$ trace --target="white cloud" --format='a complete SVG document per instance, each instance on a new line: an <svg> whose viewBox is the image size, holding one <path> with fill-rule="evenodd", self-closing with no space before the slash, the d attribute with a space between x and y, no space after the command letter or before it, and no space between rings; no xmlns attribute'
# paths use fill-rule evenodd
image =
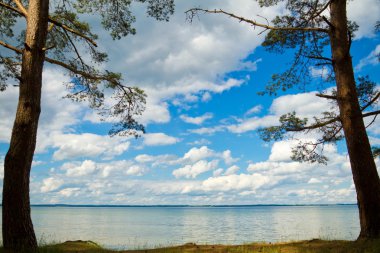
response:
<svg viewBox="0 0 380 253"><path fill-rule="evenodd" d="M61 190L57 193L63 196L68 198L73 196L75 197L79 195L81 189L79 188L66 188Z"/></svg>
<svg viewBox="0 0 380 253"><path fill-rule="evenodd" d="M211 135L217 132L219 132L224 131L225 127L223 126L217 126L213 127L205 127L197 129L189 129L188 131L191 133L193 133L201 135L208 134L206 135Z"/></svg>
<svg viewBox="0 0 380 253"><path fill-rule="evenodd" d="M194 178L203 173L214 169L218 166L218 160L213 160L209 162L208 162L204 160L201 160L192 165L187 165L184 167L174 170L172 174L177 178L183 177L188 178Z"/></svg>
<svg viewBox="0 0 380 253"><path fill-rule="evenodd" d="M140 176L144 175L147 171L146 167L143 165L136 164L132 161L126 160L119 160L107 162L95 162L91 160L86 160L82 162L72 162L64 163L61 167L61 171L64 171L66 176L74 178L79 178L84 176L89 177L93 176L103 178L107 178L111 176L121 176L125 175L130 176Z"/></svg>
<svg viewBox="0 0 380 253"><path fill-rule="evenodd" d="M168 107L168 103L158 100L160 99L155 99L154 96L155 96L153 91L146 90L147 95L147 99L146 108L142 115L141 116L137 116L136 119L141 123L145 125L149 124L150 123L165 123L169 122L171 118L170 113Z"/></svg>
<svg viewBox="0 0 380 253"><path fill-rule="evenodd" d="M96 163L90 160L84 160L82 164L72 163L65 163L62 167L61 169L66 171L66 175L68 176L72 176L76 177L85 176L89 175L95 172L96 168Z"/></svg>
<svg viewBox="0 0 380 253"><path fill-rule="evenodd" d="M271 153L269 157L269 161L277 162L282 161L291 161L291 159L292 151L291 153L292 147L293 147L299 142L295 140L286 140L284 141L280 141L273 143L271 150Z"/></svg>
<svg viewBox="0 0 380 253"><path fill-rule="evenodd" d="M224 175L227 175L225 176L236 174L240 168L238 166L234 165L230 167L225 171Z"/></svg>
<svg viewBox="0 0 380 253"><path fill-rule="evenodd" d="M184 1L176 4L176 14L172 16L170 22L157 22L148 18L144 18L144 8L136 8L138 19L134 25L138 31L138 35L128 37L128 44L123 40L119 41L103 40L99 43L101 47L110 48L109 53L110 61L109 68L119 72L127 71L128 81L144 89L148 95L148 102L147 111L143 113L141 120L145 124L152 122L163 123L171 120L165 102L175 99L181 99L185 102L191 102L196 100L209 101L213 93L221 93L234 87L238 87L243 84L245 80L228 79L224 80L223 75L232 70L254 71L261 59L254 61L241 61L250 53L264 40L264 36L257 36L258 32L248 25L224 18L210 15L202 15L199 21L194 20L192 24L185 21L184 11L201 4L205 8L213 6L203 1L188 2ZM217 8L224 8L245 15L260 14L264 15L270 20L283 11L283 5L279 5L272 8L260 8L256 2L245 0L239 5L233 4L225 0L217 3ZM150 110L153 106L157 109ZM124 52L121 56L120 51ZM112 47L108 46L112 43Z"/></svg>
<svg viewBox="0 0 380 253"><path fill-rule="evenodd" d="M157 167L157 166L161 167L165 167L173 165L177 165L181 163L182 161L182 159L177 157L177 156L169 154L157 155L155 156L146 154L142 154L137 156L136 155L135 160L139 163L148 164L152 167Z"/></svg>
<svg viewBox="0 0 380 253"><path fill-rule="evenodd" d="M145 168L139 165L133 165L128 168L127 169L125 172L126 175L141 176L145 174L146 170Z"/></svg>
<svg viewBox="0 0 380 253"><path fill-rule="evenodd" d="M41 147L45 148L46 146L42 143L45 143L50 132L55 131L65 131L68 127L80 122L81 112L85 107L85 104L76 103L68 99L62 99L68 93L63 83L69 81L69 77L64 75L63 73L54 69L46 68L43 73L41 105L41 113L39 121L39 127L37 140L37 144ZM0 116L2 119L0 123L0 142L9 142L12 127L15 116L18 99L18 94L19 88L10 85L5 92L0 92L1 105L0 110Z"/></svg>
<svg viewBox="0 0 380 253"><path fill-rule="evenodd" d="M261 111L263 108L263 106L261 105L257 105L253 107L248 110L245 114L247 116L253 114L255 114L261 112Z"/></svg>
<svg viewBox="0 0 380 253"><path fill-rule="evenodd" d="M56 178L52 177L50 177L45 179L44 179L42 183L42 187L41 185L40 190L43 193L50 192L56 190L61 186L63 185L64 181L61 179Z"/></svg>
<svg viewBox="0 0 380 253"><path fill-rule="evenodd" d="M311 118L319 115L323 112L329 110L332 106L326 99L320 98L315 95L318 92L310 92L306 93L301 93L293 95L285 95L274 99L269 110L271 113L263 117L253 117L240 119L236 119L237 123L233 124L217 126L210 128L202 128L194 130L190 130L190 132L201 134L212 133L226 129L231 132L239 134L256 130L259 128L272 126L280 124L278 121L281 115L295 111L298 117L306 117ZM254 106L252 109L258 110Z"/></svg>
<svg viewBox="0 0 380 253"><path fill-rule="evenodd" d="M221 176L224 170L221 168L219 168L213 171L213 177L216 177Z"/></svg>
<svg viewBox="0 0 380 253"><path fill-rule="evenodd" d="M192 117L185 115L180 115L180 117L183 121L187 123L199 125L204 124L202 123L208 119L214 118L212 113L205 113L204 115L196 117Z"/></svg>
<svg viewBox="0 0 380 253"><path fill-rule="evenodd" d="M245 61L243 62L241 61L238 66L237 70L244 71L257 71L258 66L258 63L262 61L262 58L260 58L254 61Z"/></svg>
<svg viewBox="0 0 380 253"><path fill-rule="evenodd" d="M231 154L231 151L229 150L225 150L221 155L221 159L222 157L224 161L225 163L225 164L229 165L239 160L238 158L233 158Z"/></svg>
<svg viewBox="0 0 380 253"><path fill-rule="evenodd" d="M331 73L327 67L321 67L317 68L317 67L312 66L309 68L310 74L311 76L315 78L321 78L327 80Z"/></svg>
<svg viewBox="0 0 380 253"><path fill-rule="evenodd" d="M356 0L354 1L348 1L347 13L349 20L355 21L359 26L359 30L354 34L356 35L355 39L359 39L365 37L374 37L374 29L376 21L378 21L379 17L380 9L380 2L375 0Z"/></svg>
<svg viewBox="0 0 380 253"><path fill-rule="evenodd" d="M176 143L180 141L179 139L168 135L163 133L148 133L143 135L144 141L143 139L143 144L149 146L154 146L171 145Z"/></svg>
<svg viewBox="0 0 380 253"><path fill-rule="evenodd" d="M378 44L374 50L370 52L370 54L364 58L360 60L358 64L355 66L355 70L358 71L359 71L364 67L368 65L378 65L379 63L380 48L380 44Z"/></svg>
<svg viewBox="0 0 380 253"><path fill-rule="evenodd" d="M318 115L324 111L328 110L331 106L327 99L320 98L316 96L316 92L309 92L307 93L301 93L293 95L286 95L275 99L272 103L270 108L270 112L276 115L282 115L294 111L301 117L312 117Z"/></svg>
<svg viewBox="0 0 380 253"><path fill-rule="evenodd" d="M89 133L79 134L68 134L52 133L50 136L50 145L58 149L54 152L53 157L55 160L59 160L72 159L80 157L96 157L103 156L100 158L106 159L110 159L114 157L122 154L127 151L130 145L129 138L125 137L115 136L116 137L103 136Z"/></svg>
<svg viewBox="0 0 380 253"><path fill-rule="evenodd" d="M318 179L316 178L311 178L308 182L308 184L317 184L322 182Z"/></svg>
<svg viewBox="0 0 380 253"><path fill-rule="evenodd" d="M200 146L212 144L210 143L212 142L206 139L202 138L203 139L196 140L192 142L188 142L187 144L193 146Z"/></svg>
<svg viewBox="0 0 380 253"><path fill-rule="evenodd" d="M210 93L209 92L205 92L205 94L204 92L201 98L202 102L208 102L212 98Z"/></svg>
<svg viewBox="0 0 380 253"><path fill-rule="evenodd" d="M234 125L230 125L226 127L230 132L239 134L242 133L255 130L261 127L267 127L272 126L278 124L278 116L273 116L269 115L271 116L265 116L264 118L256 117L245 119L240 123Z"/></svg>
<svg viewBox="0 0 380 253"><path fill-rule="evenodd" d="M246 190L250 190L254 191L263 186L270 183L270 178L257 173L249 175L250 174L229 175L209 178L202 183L203 188L207 191L220 191L224 192L229 191Z"/></svg>
<svg viewBox="0 0 380 253"><path fill-rule="evenodd" d="M198 161L215 155L215 152L207 147L208 146L203 146L199 148L196 147L192 148L185 154L184 153L183 160L193 162L193 163Z"/></svg>

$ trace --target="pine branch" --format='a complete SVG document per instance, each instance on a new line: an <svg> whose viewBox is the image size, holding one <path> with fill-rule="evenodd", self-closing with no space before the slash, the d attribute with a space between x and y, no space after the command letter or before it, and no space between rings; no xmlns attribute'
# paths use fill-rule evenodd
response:
<svg viewBox="0 0 380 253"><path fill-rule="evenodd" d="M23 5L20 1L21 0L13 0L13 1L16 5L18 8L26 18L27 14L28 16L28 13L24 6Z"/></svg>
<svg viewBox="0 0 380 253"><path fill-rule="evenodd" d="M285 130L289 132L298 132L306 130L310 130L320 128L328 125L337 121L340 121L340 117L336 117L332 119L324 122L308 126L296 128L286 128ZM380 114L380 110L375 110L377 111L374 111L362 114L362 116L363 118L371 116Z"/></svg>
<svg viewBox="0 0 380 253"><path fill-rule="evenodd" d="M318 94L315 95L322 98L337 100L337 97L333 95Z"/></svg>
<svg viewBox="0 0 380 253"><path fill-rule="evenodd" d="M243 22L256 26L264 28L268 30L289 31L307 31L311 32L312 31L328 33L328 30L323 28L307 27L277 27L271 26L256 22L256 21L244 18L236 15L232 13L227 12L221 9L219 10L210 10L199 8L193 8L185 12L189 17L190 21L198 12L201 12L215 14L223 14L235 19L239 20L239 22Z"/></svg>
<svg viewBox="0 0 380 253"><path fill-rule="evenodd" d="M97 47L97 43L93 40L87 36L76 30L56 20L49 16L48 21L49 19L49 22L63 29L80 37L86 40L94 46ZM0 2L0 6L2 6L7 9L17 13L22 16L26 17L27 15L22 11L10 5L3 2Z"/></svg>
<svg viewBox="0 0 380 253"><path fill-rule="evenodd" d="M332 63L333 60L330 58L321 56L311 55L303 55L306 57L311 59L322 60L328 61Z"/></svg>
<svg viewBox="0 0 380 253"><path fill-rule="evenodd" d="M57 65L62 67L70 71L75 74L82 76L85 78L90 79L96 81L108 81L115 85L121 85L110 78L107 78L107 76L99 75L92 75L86 72L77 69L70 65L60 61L47 57L45 57L45 61L49 62L49 63ZM0 45L13 51L18 54L22 54L23 52L22 50L6 43L0 40Z"/></svg>
<svg viewBox="0 0 380 253"><path fill-rule="evenodd" d="M380 114L380 110L375 110L377 111L374 111L362 114L363 118L366 117Z"/></svg>
<svg viewBox="0 0 380 253"><path fill-rule="evenodd" d="M22 50L6 43L0 40L0 45L2 45L2 46L11 50L19 54L22 54Z"/></svg>
<svg viewBox="0 0 380 253"><path fill-rule="evenodd" d="M319 128L323 127L340 120L340 117L336 117L332 119L324 122L315 124L313 125L301 127L295 128L286 128L285 130L289 132L298 132L306 130L310 130Z"/></svg>
<svg viewBox="0 0 380 253"><path fill-rule="evenodd" d="M374 98L364 106L360 109L363 111L370 106L375 102L376 102L376 101L380 96L380 92L378 92Z"/></svg>
<svg viewBox="0 0 380 253"><path fill-rule="evenodd" d="M317 17L321 15L323 11L324 11L328 8L331 3L331 0L327 2L317 13L312 16L309 20L312 20Z"/></svg>

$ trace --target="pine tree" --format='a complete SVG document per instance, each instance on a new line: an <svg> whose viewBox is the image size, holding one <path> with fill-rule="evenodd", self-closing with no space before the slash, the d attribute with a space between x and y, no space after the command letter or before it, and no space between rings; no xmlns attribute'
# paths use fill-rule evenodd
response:
<svg viewBox="0 0 380 253"><path fill-rule="evenodd" d="M293 150L292 159L299 161L326 163L328 158L319 153L317 147L326 143L333 143L340 140L345 139L349 156L353 178L356 189L360 218L361 229L359 238L380 238L380 181L363 118L378 115L380 111L374 109L374 105L380 96L380 92L375 89L375 84L366 77L358 78L357 83L355 80L350 51L353 36L358 27L355 23L348 21L346 12L347 0L310 0L306 1L294 0L258 0L259 4L266 7L275 5L281 2L285 2L287 14L275 18L271 24L258 22L220 9L211 10L196 8L186 11L190 20L200 13L221 14L256 27L262 28L264 32L268 31L262 45L271 52L281 53L288 49L295 52L293 63L290 68L283 73L273 75L272 80L262 94L274 95L279 90L286 90L297 85L306 85L310 80L310 66L325 67L330 75L326 78L335 82L336 87L331 94L316 94L323 99L327 99L336 105L337 110L327 111L311 120L297 117L294 111L280 117L280 125L261 129L260 134L264 141L279 140L285 138L292 132L304 132L317 131L323 135L317 142L299 143ZM326 56L326 51L330 51L330 56ZM379 22L375 28L379 31Z"/></svg>
<svg viewBox="0 0 380 253"><path fill-rule="evenodd" d="M6 92L7 85L11 78L19 81L19 99L8 152L5 156L2 210L2 220L3 244L5 249L18 250L24 249L33 250L37 249L37 243L30 214L29 183L31 165L36 144L36 140L39 117L41 109L41 93L43 65L47 63L59 66L71 76L71 82L66 84L69 91L67 97L77 101L88 101L91 107L97 110L105 117L109 116L118 118L118 122L110 129L110 134L131 135L138 136L145 128L135 120L135 116L141 114L145 108L145 93L137 87L131 87L123 84L121 74L106 71L101 71L96 67L107 60L107 55L97 49L97 35L91 32L89 24L81 20L82 14L95 14L101 17L103 28L109 31L115 40L136 32L132 25L135 19L129 8L133 1L75 0L54 1L44 0L10 0L0 2L0 45L7 50L0 52L0 90ZM135 0L147 4L147 14L159 20L167 20L174 10L173 0ZM113 89L116 102L110 109L104 106L104 89ZM16 23L26 24L25 30L15 31ZM88 64L83 57L84 54L90 55L92 64Z"/></svg>

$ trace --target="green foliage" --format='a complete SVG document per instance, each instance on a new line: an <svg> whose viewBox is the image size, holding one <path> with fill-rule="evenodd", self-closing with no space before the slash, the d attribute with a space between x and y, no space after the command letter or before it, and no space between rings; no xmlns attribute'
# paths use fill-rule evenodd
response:
<svg viewBox="0 0 380 253"><path fill-rule="evenodd" d="M330 111L321 112L321 115L315 116L310 120L306 118L302 119L297 117L295 112L289 113L281 116L279 120L280 125L258 129L259 135L264 141L268 142L281 140L285 138L292 138L292 133L297 132L305 132L307 133L313 131L320 134L320 138L315 142L299 142L296 146L292 148L292 159L298 161L310 162L312 163L316 162L326 164L327 159L323 154L323 145L330 143L334 144L344 138L341 121L340 121L335 109L333 109L338 107L336 99L330 99L331 105ZM376 88L376 83L370 80L368 76L359 77L356 82L358 97L360 105L363 110L373 107L378 101L379 92ZM337 93L334 88L329 96L336 97ZM378 155L379 151L375 148L374 154Z"/></svg>
<svg viewBox="0 0 380 253"><path fill-rule="evenodd" d="M257 0L261 7L273 6L281 2L285 3L287 11L285 15L276 17L272 22L274 28L268 32L262 45L270 52L283 53L288 49L295 54L289 68L282 73L273 74L271 80L266 87L259 95L277 95L278 91L285 91L294 87L298 87L304 90L306 85L311 82L310 68L325 68L327 75L323 81L330 82L335 80L332 58L324 55L330 44L329 34L325 31L332 29L328 18L323 16L323 12L328 8L329 0L319 1L315 0L307 1ZM341 122L336 112L338 107L336 90L332 90L328 98L331 103L331 109L316 116L311 120L297 118L294 112L281 116L279 125L260 129L259 134L264 141L277 141L286 138L293 138L293 132L300 132L308 133L312 131L318 133L320 137L314 142L299 142L292 150L292 159L298 161L316 162L326 164L327 159L323 154L323 148L326 143L335 143L344 138ZM359 102L363 111L376 105L379 94L375 83L367 76L358 78L356 83ZM358 25L354 22L348 21L347 26L349 32L347 36L350 41L358 29ZM380 30L378 21L375 29Z"/></svg>
<svg viewBox="0 0 380 253"><path fill-rule="evenodd" d="M17 15L13 12L9 10L4 8L0 8L0 38L8 37L11 38L14 36L13 28L16 22Z"/></svg>
<svg viewBox="0 0 380 253"><path fill-rule="evenodd" d="M109 117L116 123L110 131L111 136L116 134L137 136L144 131L144 126L135 121L135 116L141 115L145 108L146 96L144 92L137 87L132 87L122 84L122 74L100 69L100 65L105 63L108 59L107 54L98 50L96 42L98 36L92 32L88 23L81 19L90 14L100 18L104 29L110 32L113 39L119 39L136 32L132 25L136 19L131 10L132 2L145 3L148 15L160 21L168 21L169 17L174 11L174 0L116 0L112 1L100 0L66 0L64 1L50 1L49 27L46 45L46 61L53 64L58 65L66 69L71 78L70 82L65 84L69 92L66 97L76 101L87 101L90 107L98 110L104 121ZM12 78L17 81L20 77L21 57L20 53L24 46L25 31L15 24L17 20L24 18L13 1L7 1L0 4L0 42L10 45L18 49L0 53L0 91L4 91ZM104 89L113 89L114 105L104 105ZM27 10L27 1L22 1Z"/></svg>
<svg viewBox="0 0 380 253"><path fill-rule="evenodd" d="M317 150L318 145L312 142L299 142L296 146L292 148L292 152L291 159L295 161L301 162L318 163L327 165L328 157L324 156L322 152Z"/></svg>
<svg viewBox="0 0 380 253"><path fill-rule="evenodd" d="M20 72L18 64L14 63L13 58L11 57L4 57L0 55L0 92L3 91L5 91L8 85L7 80L12 78L16 78L18 72L19 73Z"/></svg>
<svg viewBox="0 0 380 253"><path fill-rule="evenodd" d="M362 108L368 104L369 102L373 100L377 93L376 88L376 83L371 80L370 79L368 75L363 77L358 77L356 83L357 90L359 102Z"/></svg>
<svg viewBox="0 0 380 253"><path fill-rule="evenodd" d="M79 13L99 13L102 18L102 24L105 29L109 31L113 39L119 39L130 34L135 34L136 30L132 26L136 19L130 10L132 0L117 0L113 1L103 0L94 1L90 0L79 0L73 5ZM137 0L137 2L147 3L147 14L150 16L162 21L163 20L168 21L170 15L174 13L174 0Z"/></svg>
<svg viewBox="0 0 380 253"><path fill-rule="evenodd" d="M279 120L280 122L280 126L273 126L265 128L262 128L258 130L260 136L263 140L267 142L274 141L282 140L283 139L285 134L289 131L297 131L301 129L306 125L308 120L307 118L301 119L297 117L295 112L292 112L281 116Z"/></svg>

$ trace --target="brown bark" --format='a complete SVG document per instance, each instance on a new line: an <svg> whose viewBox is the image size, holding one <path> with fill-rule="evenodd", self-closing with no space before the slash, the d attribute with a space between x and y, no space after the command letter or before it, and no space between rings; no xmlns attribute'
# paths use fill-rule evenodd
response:
<svg viewBox="0 0 380 253"><path fill-rule="evenodd" d="M350 54L350 38L347 26L346 5L346 0L332 0L330 8L331 22L332 24L330 36L334 70L336 79L338 104L349 156L350 160L354 183L356 188L360 219L361 232L358 239L367 238L380 238L380 180L372 154L370 145L363 120L357 95L353 70L352 61Z"/></svg>
<svg viewBox="0 0 380 253"><path fill-rule="evenodd" d="M23 51L21 76L18 105L10 142L10 146L5 158L4 171L3 200L2 204L3 208L2 216L3 226L2 230L3 234L3 244L5 249L17 250L24 249L33 250L37 248L37 242L32 223L31 216L29 193L29 183L30 173L36 142L38 122L40 113L40 108L42 73L45 54L43 50L46 40L48 20L49 0L30 0L27 13L27 26L25 42L25 47Z"/></svg>

